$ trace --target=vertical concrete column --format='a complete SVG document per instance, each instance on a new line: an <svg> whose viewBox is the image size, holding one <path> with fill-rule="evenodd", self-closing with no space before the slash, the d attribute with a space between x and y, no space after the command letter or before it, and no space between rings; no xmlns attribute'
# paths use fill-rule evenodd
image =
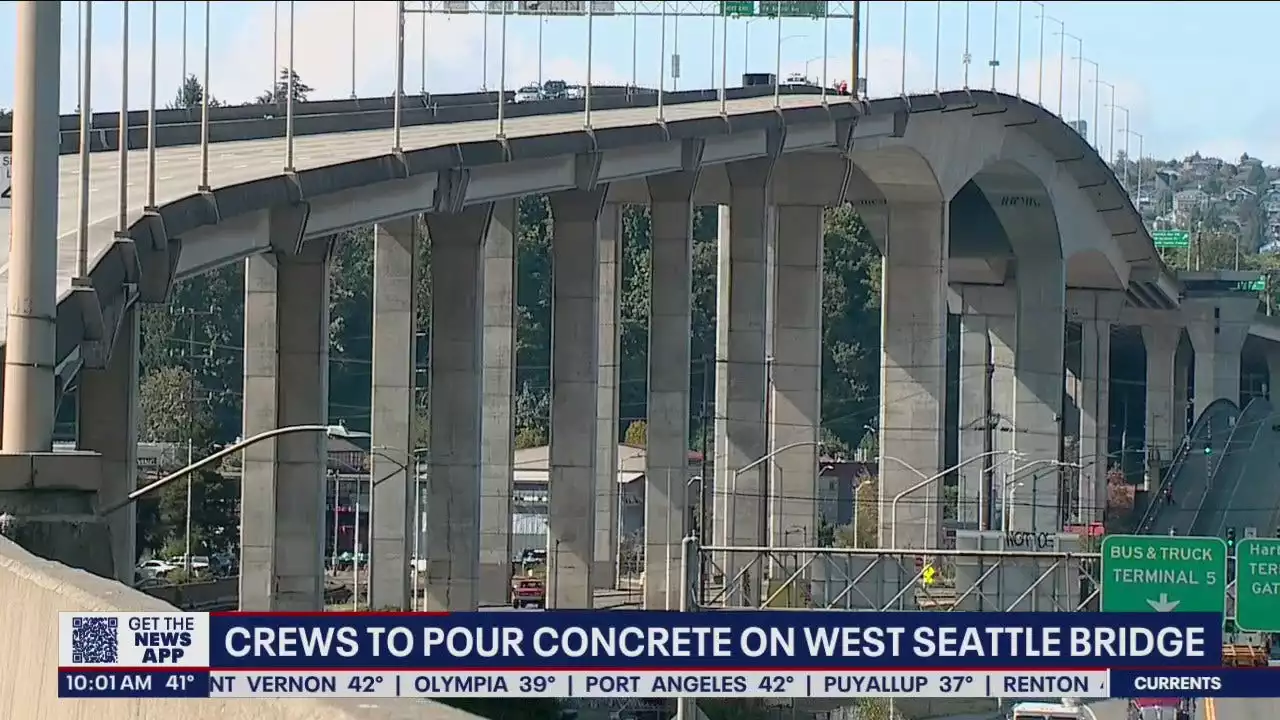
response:
<svg viewBox="0 0 1280 720"><path fill-rule="evenodd" d="M1273 349L1269 349L1266 353L1265 357L1268 371L1267 397L1272 402L1273 406L1280 401L1280 392L1277 391L1277 386L1280 385L1280 353Z"/></svg>
<svg viewBox="0 0 1280 720"><path fill-rule="evenodd" d="M815 546L817 542L818 465L821 410L823 250L824 207L788 205L778 207L778 241L776 249L775 286L772 342L770 444L774 477L771 495L776 499L770 509L770 538L776 546Z"/></svg>
<svg viewBox="0 0 1280 720"><path fill-rule="evenodd" d="M1080 409L1079 424L1080 450L1076 507L1071 509L1077 523L1101 522L1105 507L1107 475L1111 458L1109 449L1110 365L1111 331L1118 322L1125 295L1117 292L1069 291L1069 313L1079 319L1081 327L1081 366L1078 405Z"/></svg>
<svg viewBox="0 0 1280 720"><path fill-rule="evenodd" d="M1175 358L1180 341L1182 328L1172 325L1148 325L1141 326L1146 354L1146 384L1145 388L1146 406L1146 449L1148 457L1158 457L1162 463L1171 461L1176 441L1180 440L1182 419L1185 415L1185 406L1175 406Z"/></svg>
<svg viewBox="0 0 1280 720"><path fill-rule="evenodd" d="M1240 399L1240 358L1242 347L1257 310L1256 298L1206 297L1202 298L1186 298L1182 305L1187 321L1187 330L1195 353L1194 404L1197 418L1215 399L1226 399L1238 403Z"/></svg>
<svg viewBox="0 0 1280 720"><path fill-rule="evenodd" d="M596 529L598 423L597 419L599 367L599 219L604 200L604 190L559 192L550 196L553 219L552 256L553 271L549 512L547 608L588 609L593 608Z"/></svg>
<svg viewBox="0 0 1280 720"><path fill-rule="evenodd" d="M1081 350L1080 453L1079 461L1082 466L1078 474L1079 483L1074 511L1077 523L1101 522L1106 494L1106 479L1109 462L1109 405L1111 325L1106 318L1081 318Z"/></svg>
<svg viewBox="0 0 1280 720"><path fill-rule="evenodd" d="M493 209L491 205L476 205L457 213L435 213L426 215L427 230L432 246L432 325L429 404L431 418L429 474L426 485L427 500L425 609L429 611L467 611L477 609L480 556L480 513L483 369L483 302L486 297L483 248Z"/></svg>
<svg viewBox="0 0 1280 720"><path fill-rule="evenodd" d="M484 267L481 436L480 553L479 603L505 605L509 602L512 549L512 508L515 422L513 408L515 381L517 270L516 247L518 233L518 200L496 201L484 243Z"/></svg>
<svg viewBox="0 0 1280 720"><path fill-rule="evenodd" d="M137 454L137 431L140 419L138 404L139 342L139 309L136 302L124 311L108 366L100 370L86 368L81 371L79 392L78 437L77 448L99 453L102 457L102 484L98 496L100 506L122 501L137 488L138 471ZM115 579L133 585L136 556L136 505L131 503L107 517Z"/></svg>
<svg viewBox="0 0 1280 720"><path fill-rule="evenodd" d="M715 522L717 542L730 546L764 546L765 536L768 465L763 463L743 473L742 468L762 458L767 452L766 416L766 323L769 290L768 251L776 218L770 200L769 181L774 163L770 158L730 164L726 169L730 183L730 204L719 209L718 237L715 441ZM742 570L754 559L740 553L729 553L719 561L728 583L737 577L742 581L730 588L733 601L738 604L758 596L752 588L761 577L761 567Z"/></svg>
<svg viewBox="0 0 1280 720"><path fill-rule="evenodd" d="M620 530L619 522L618 447L619 432L620 298L622 289L623 249L623 209L620 204L604 204L598 223L599 233L599 331L597 427L596 436L597 448L596 463L595 588L610 589L616 587Z"/></svg>
<svg viewBox="0 0 1280 720"><path fill-rule="evenodd" d="M689 431L692 293L692 195L696 181L695 172L683 172L648 179L651 202L651 284L646 472L644 609L677 609L681 584L682 539L686 535Z"/></svg>
<svg viewBox="0 0 1280 720"><path fill-rule="evenodd" d="M1002 501L1008 513L1003 522L1009 530L1061 532L1060 477L1061 430L1064 388L1065 326L1065 263L1058 257L1042 256L1019 259L1017 269L1017 330L1014 367L1015 377L1013 430L1014 448L1019 454L1016 462L1003 465L1008 471L1001 486Z"/></svg>
<svg viewBox="0 0 1280 720"><path fill-rule="evenodd" d="M1190 379L1194 350L1188 337L1186 343L1179 342L1174 356L1174 441L1177 442L1189 431L1191 422L1189 409L1193 409L1190 392Z"/></svg>
<svg viewBox="0 0 1280 720"><path fill-rule="evenodd" d="M1012 449L1013 353L1016 306L1012 287L964 285L958 288L958 299L961 312L960 365L959 469L958 520L965 526L975 530L990 527L994 513L999 510L999 493L993 486L993 476L998 478L1006 459L992 453Z"/></svg>
<svg viewBox="0 0 1280 720"><path fill-rule="evenodd" d="M328 399L329 275L330 242L301 243L306 214L296 208L274 211L269 225L273 251L246 260L245 295L243 434L249 436L279 427L303 424L327 424ZM240 604L244 611L317 611L323 609L323 595L327 437L319 433L296 433L261 442L245 449L242 460Z"/></svg>
<svg viewBox="0 0 1280 720"><path fill-rule="evenodd" d="M944 469L944 428L946 401L946 342L948 234L948 204L944 202L909 203L897 202L888 205L886 249L882 267L882 335L880 433L880 543L881 547L929 548L938 546L940 506L937 482L906 493L921 482L920 472L930 476Z"/></svg>
<svg viewBox="0 0 1280 720"><path fill-rule="evenodd" d="M414 490L415 390L416 266L417 217L410 217L376 225L374 237L371 424L373 451L371 457L369 603L375 609L410 609L409 562L417 497Z"/></svg>

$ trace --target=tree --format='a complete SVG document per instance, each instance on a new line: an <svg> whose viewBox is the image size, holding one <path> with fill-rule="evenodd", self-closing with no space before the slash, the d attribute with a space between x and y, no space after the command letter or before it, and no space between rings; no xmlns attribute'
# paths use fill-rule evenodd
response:
<svg viewBox="0 0 1280 720"><path fill-rule="evenodd" d="M285 104L290 96L290 80L292 77L292 98L295 103L306 102L313 88L302 82L298 74L286 67L282 67L274 88L267 89L256 98L255 103L260 104Z"/></svg>
<svg viewBox="0 0 1280 720"><path fill-rule="evenodd" d="M636 447L646 447L647 441L647 425L645 421L641 420L637 420L630 423L625 431L624 442L628 445Z"/></svg>
<svg viewBox="0 0 1280 720"><path fill-rule="evenodd" d="M204 87L198 78L193 74L189 74L181 84L178 89L174 99L169 105L168 109L189 109L201 106L204 98ZM209 103L210 107L217 107L222 105L214 96L210 95Z"/></svg>

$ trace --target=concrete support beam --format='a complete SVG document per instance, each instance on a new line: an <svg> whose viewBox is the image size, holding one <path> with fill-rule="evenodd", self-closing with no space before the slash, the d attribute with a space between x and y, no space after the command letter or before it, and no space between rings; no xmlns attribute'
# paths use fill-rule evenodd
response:
<svg viewBox="0 0 1280 720"><path fill-rule="evenodd" d="M1197 418L1215 399L1227 399L1236 403L1240 402L1240 357L1243 344L1257 310L1256 297L1188 297L1181 304L1187 321L1187 329L1195 354L1194 403Z"/></svg>
<svg viewBox="0 0 1280 720"><path fill-rule="evenodd" d="M1274 405L1280 401L1280 392L1277 392L1277 387L1280 386L1280 352L1273 348L1269 348L1265 355L1268 372L1267 397Z"/></svg>
<svg viewBox="0 0 1280 720"><path fill-rule="evenodd" d="M296 247L305 223L305 212L293 208L273 213L270 230L273 252L246 259L243 433L248 436L279 427L303 424L328 424L329 243L315 241ZM323 610L325 510L327 466L327 438L321 434L306 433L283 436L247 447L242 457L240 609L254 611L314 611Z"/></svg>
<svg viewBox="0 0 1280 720"><path fill-rule="evenodd" d="M1006 529L1054 532L1060 532L1063 523L1060 502L1060 467L1056 465L1060 457L1064 387L1065 333L1065 262L1053 256L1019 258L1017 270L1017 335L1014 366L1015 376L1013 430L1014 448L1019 454L1016 464L1011 463L1002 491L1008 514L1003 521Z"/></svg>
<svg viewBox="0 0 1280 720"><path fill-rule="evenodd" d="M374 450L371 459L369 606L376 609L411 609L411 590L408 580L417 497L415 489L416 467L414 452L415 433L416 311L416 246L419 230L416 216L376 225L374 236L371 427Z"/></svg>
<svg viewBox="0 0 1280 720"><path fill-rule="evenodd" d="M1001 456L991 455L984 459L969 460L984 454L1012 449L1014 337L1016 332L1016 297L1012 286L961 285L957 288L961 313L960 374L959 463L958 520L968 529L990 529L1000 508L999 477L1007 461Z"/></svg>
<svg viewBox="0 0 1280 720"><path fill-rule="evenodd" d="M483 301L486 296L483 249L493 209L491 204L471 206L458 213L433 213L426 216L427 230L432 246L432 332L430 374L430 481L427 486L426 576L424 606L427 611L469 611L478 608L480 552L480 512L483 370Z"/></svg>
<svg viewBox="0 0 1280 720"><path fill-rule="evenodd" d="M717 294L715 457L714 525L717 543L732 546L760 546L766 542L767 463L743 473L740 469L764 456L768 449L766 426L766 323L769 286L768 257L776 226L776 216L770 200L769 182L774 162L768 158L727 165L731 204L719 208ZM754 585L762 578L762 568L752 567L734 590L732 602L740 606L759 600ZM750 558L740 554L730 554L719 561L728 580L738 576Z"/></svg>
<svg viewBox="0 0 1280 720"><path fill-rule="evenodd" d="M1178 441L1183 433L1182 426L1185 421L1185 406L1175 404L1175 359L1183 328L1172 325L1154 325L1148 324L1141 327L1146 355L1146 383L1145 387L1146 407L1146 453L1148 457L1158 459L1161 465L1171 461Z"/></svg>
<svg viewBox="0 0 1280 720"><path fill-rule="evenodd" d="M492 217L484 242L483 335L482 362L483 368L481 430L480 553L479 602L484 605L505 605L509 602L512 549L512 507L515 423L514 419L517 275L516 246L518 235L518 199L494 202Z"/></svg>
<svg viewBox="0 0 1280 720"><path fill-rule="evenodd" d="M1109 451L1110 359L1112 329L1118 321L1125 297L1120 293L1097 291L1072 291L1072 314L1077 317L1081 325L1080 422L1080 448L1079 461L1082 466L1077 475L1076 506L1073 510L1076 523L1102 522L1106 502L1107 473L1111 464Z"/></svg>
<svg viewBox="0 0 1280 720"><path fill-rule="evenodd" d="M648 179L651 202L651 282L646 477L644 609L677 609L680 595L682 546L688 520L687 486L688 480L692 291L692 198L697 172L682 172Z"/></svg>
<svg viewBox="0 0 1280 720"><path fill-rule="evenodd" d="M597 589L610 589L616 587L618 574L619 530L618 442L619 436L620 321L624 238L622 205L615 203L604 205L599 218L599 276L598 399L596 417L597 422L595 556L594 584Z"/></svg>
<svg viewBox="0 0 1280 720"><path fill-rule="evenodd" d="M778 206L775 284L770 377L771 393L769 427L772 479L771 501L769 511L769 536L772 545L811 547L817 544L817 526L819 438L821 419L822 319L824 206Z"/></svg>
<svg viewBox="0 0 1280 720"><path fill-rule="evenodd" d="M598 422L599 340L599 220L605 197L604 189L593 191L570 191L551 195L553 221L552 260L553 265L550 462L547 607L559 609L592 609L595 585Z"/></svg>
<svg viewBox="0 0 1280 720"><path fill-rule="evenodd" d="M100 506L122 501L137 487L138 470L137 455L137 435L140 419L138 404L139 358L139 326L140 310L136 303L126 310L107 368L100 370L82 368L78 393L79 407L77 427L79 449L93 451L101 454L102 484L97 497ZM131 503L107 518L111 540L111 551L115 579L133 586L136 559L136 505Z"/></svg>
<svg viewBox="0 0 1280 720"><path fill-rule="evenodd" d="M882 268L882 336L880 432L880 547L929 548L939 545L940 488L936 482L902 497L895 512L892 500L920 482L920 472L930 476L944 469L944 426L946 402L946 353L948 226L948 206L946 202L892 203L886 207L886 251Z"/></svg>

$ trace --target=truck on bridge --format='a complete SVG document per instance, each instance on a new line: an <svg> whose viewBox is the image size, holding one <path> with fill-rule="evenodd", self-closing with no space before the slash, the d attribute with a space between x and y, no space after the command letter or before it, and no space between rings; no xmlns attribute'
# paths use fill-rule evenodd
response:
<svg viewBox="0 0 1280 720"><path fill-rule="evenodd" d="M1138 698L1130 700L1127 712L1127 720L1189 720L1195 715L1196 703L1194 699L1184 698Z"/></svg>

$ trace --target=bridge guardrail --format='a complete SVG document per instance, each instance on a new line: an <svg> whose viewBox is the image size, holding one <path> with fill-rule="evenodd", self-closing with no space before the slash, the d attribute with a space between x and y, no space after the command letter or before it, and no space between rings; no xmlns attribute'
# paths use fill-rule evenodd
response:
<svg viewBox="0 0 1280 720"><path fill-rule="evenodd" d="M394 126L394 108L387 97L338 101L320 101L294 104L294 136L388 129ZM406 95L402 97L401 122L403 127L497 119L497 93L471 93L460 95ZM252 105L217 109L221 115L215 120L212 108L208 136L211 144L280 137L285 137L286 119L282 105ZM157 112L156 147L160 148L200 144L202 131L198 110L172 110L163 123ZM657 107L656 90L611 87L592 88L592 111ZM551 100L523 103L506 102L503 112L507 119L584 111L586 100ZM118 150L118 114L98 114L90 134L91 153ZM136 151L148 147L146 110L129 113L128 146ZM79 117L61 116L60 155L79 153ZM717 90L692 90L664 93L663 105L676 105L717 100ZM727 100L773 96L772 85L726 89ZM783 86L779 91L786 95L817 95L823 91L815 86ZM0 153L11 150L11 137L0 123ZM68 117L74 117L74 124L68 129Z"/></svg>
<svg viewBox="0 0 1280 720"><path fill-rule="evenodd" d="M1185 466L1191 448L1197 438L1211 428L1211 419L1225 409L1229 414L1232 410L1238 420L1240 411L1236 403L1227 399L1217 399L1205 408L1185 436L1186 441L1179 448L1170 464L1163 475L1154 495L1152 495L1137 528L1138 535L1149 533L1164 506L1163 499L1167 488L1171 487Z"/></svg>

